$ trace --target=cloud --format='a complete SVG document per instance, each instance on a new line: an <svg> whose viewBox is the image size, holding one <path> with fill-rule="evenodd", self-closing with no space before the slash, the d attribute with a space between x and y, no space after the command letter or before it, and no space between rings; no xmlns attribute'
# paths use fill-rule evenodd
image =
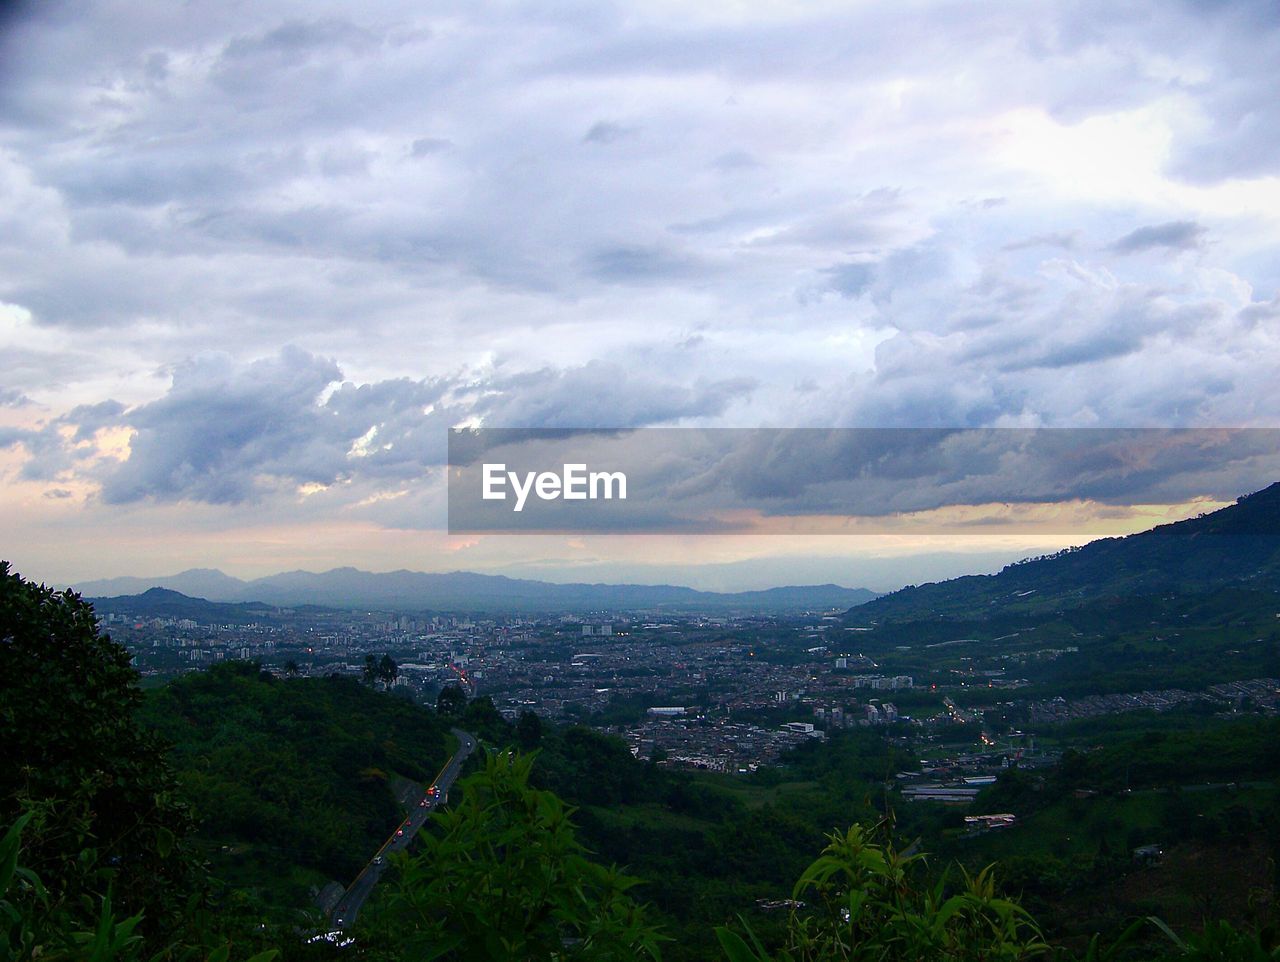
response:
<svg viewBox="0 0 1280 962"><path fill-rule="evenodd" d="M744 150L733 150L724 153L715 158L711 165L718 170L726 173L754 169L762 166L761 162L749 152Z"/></svg>
<svg viewBox="0 0 1280 962"><path fill-rule="evenodd" d="M608 145L633 136L638 132L637 128L625 126L605 121L596 121L582 137L584 143L603 145Z"/></svg>
<svg viewBox="0 0 1280 962"><path fill-rule="evenodd" d="M1195 135L1175 143L1170 165L1172 173L1201 185L1236 178L1273 176L1280 172L1280 132L1280 107L1271 91L1274 85L1274 64L1280 55L1280 16L1275 5L1264 0L1243 0L1237 3L1185 3L1191 15L1190 30L1203 71L1190 86L1203 122Z"/></svg>
<svg viewBox="0 0 1280 962"><path fill-rule="evenodd" d="M848 517L875 518L968 506L997 506L996 523L1018 520L1010 507L1088 501L1119 509L1062 511L1058 530L1086 533L1100 520L1122 516L1130 504L1182 503L1207 494L1221 501L1268 484L1280 468L1275 431L987 429L710 430L660 429L594 432L483 431L459 444L451 463L450 510L456 530L498 529L596 531L732 531L742 517L820 519L817 532L844 532ZM512 517L509 507L480 499L479 463L501 461L514 471L557 470L561 464L580 463L626 473L626 504L602 502L588 506L534 503L526 516ZM971 526L975 516L954 512L934 522L934 530Z"/></svg>
<svg viewBox="0 0 1280 962"><path fill-rule="evenodd" d="M408 489L419 495L404 503L417 506L431 470L445 464L448 429L468 419L511 426L630 427L714 416L750 394L755 384L746 378L700 379L690 386L598 360L579 367L509 374L490 372L481 378L398 378L360 384L344 379L336 362L287 347L276 355L242 364L223 354L204 354L175 365L169 390L160 398L131 408L113 400L79 407L35 430L7 430L0 443L23 445L29 455L21 470L27 480L77 480L98 484L104 504L189 501L217 505L290 503L300 489L329 491L328 502L348 508L397 499ZM104 458L93 442L102 430L124 431L129 439L126 456Z"/></svg>
<svg viewBox="0 0 1280 962"><path fill-rule="evenodd" d="M496 427L541 427L594 428L633 427L721 415L732 402L748 396L757 384L750 378L697 379L692 385L600 360L580 367L561 371L549 369L497 378L488 386L501 395L482 404L486 425Z"/></svg>
<svg viewBox="0 0 1280 962"><path fill-rule="evenodd" d="M299 486L326 509L406 516L396 492L439 465L444 430L453 423L894 426L1269 424L1280 422L1270 367L1278 347L1275 107L1276 18L1272 4L946 3L704 8L677 22L657 8L615 2L555 11L508 5L471 8L445 16L392 1L326 15L284 0L185 7L29 4L6 23L0 53L0 299L0 382L27 476L101 484L85 512L161 500L295 511ZM103 435L137 431L124 463L97 454Z"/></svg>
<svg viewBox="0 0 1280 962"><path fill-rule="evenodd" d="M1056 231L1037 235L1003 245L1003 250L1010 251L1016 251L1030 249L1038 247L1054 247L1069 251L1076 249L1079 244L1080 236L1078 231Z"/></svg>
<svg viewBox="0 0 1280 962"><path fill-rule="evenodd" d="M1192 221L1174 221L1166 223L1139 228L1120 238L1111 245L1112 250L1122 254L1126 254L1155 249L1191 250L1200 247L1207 232L1206 228Z"/></svg>
<svg viewBox="0 0 1280 962"><path fill-rule="evenodd" d="M31 435L29 431L22 429L10 427L0 426L0 449L10 447L27 442Z"/></svg>
<svg viewBox="0 0 1280 962"><path fill-rule="evenodd" d="M422 137L414 140L411 145L411 155L416 158L420 158L447 151L454 146L452 142L442 138Z"/></svg>
<svg viewBox="0 0 1280 962"><path fill-rule="evenodd" d="M279 482L331 484L342 476L345 452L326 428L318 398L328 385L342 377L336 364L295 349L285 349L280 355L239 368L225 355L206 355L183 364L174 370L172 387L165 397L130 412L127 420L135 431L128 459L103 480L102 497L108 503L126 503L143 499L202 501L215 504L237 504Z"/></svg>
<svg viewBox="0 0 1280 962"><path fill-rule="evenodd" d="M823 273L830 278L830 288L846 298L854 298L868 290L875 276L875 264L852 262L837 265L824 269Z"/></svg>
<svg viewBox="0 0 1280 962"><path fill-rule="evenodd" d="M707 267L672 248L657 246L617 246L594 251L588 256L586 270L591 277L607 283L628 284L668 283L688 280L703 274Z"/></svg>

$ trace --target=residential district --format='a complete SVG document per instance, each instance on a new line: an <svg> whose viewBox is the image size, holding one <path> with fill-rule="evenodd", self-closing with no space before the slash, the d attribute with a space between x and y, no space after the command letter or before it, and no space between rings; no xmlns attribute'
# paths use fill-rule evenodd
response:
<svg viewBox="0 0 1280 962"><path fill-rule="evenodd" d="M1076 648L993 651L985 658L940 653L972 650L972 639L869 657L860 652L861 629L844 628L837 612L811 612L800 617L753 614L718 616L661 612L605 612L537 617L413 615L321 609L271 609L225 623L207 623L198 617L142 616L125 604L113 611L109 603L98 608L104 629L129 649L143 677L166 677L229 660L253 660L277 674L303 676L347 675L431 705L443 688L457 684L470 697L488 697L509 720L528 710L548 719L578 722L623 737L636 755L664 765L742 774L775 762L790 748L840 728L873 727L914 742L942 746L915 771L900 774L905 796L915 800L966 802L1003 766L1040 764L1055 757L1022 729L1146 708L1158 711L1197 702L1228 711L1242 708L1271 714L1280 708L1280 681L1266 677L1218 685L1199 692L1164 690L1065 698L1009 700L1028 681L1008 675L1009 669L1072 656Z"/></svg>

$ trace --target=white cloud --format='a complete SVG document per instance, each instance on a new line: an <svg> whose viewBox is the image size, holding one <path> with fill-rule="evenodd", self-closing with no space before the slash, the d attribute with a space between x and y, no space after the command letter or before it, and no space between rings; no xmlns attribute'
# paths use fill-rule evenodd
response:
<svg viewBox="0 0 1280 962"><path fill-rule="evenodd" d="M443 7L388 0L362 6L289 0L183 8L91 0L30 5L0 26L0 293L6 305L0 397L26 398L23 430L40 431L77 406L112 400L160 419L214 351L225 357L219 390L288 343L339 366L348 384L322 405L348 419L319 447L264 433L261 453L236 445L226 498L265 496L279 485L340 483L352 442L380 423L363 468L390 476L435 457L407 398L474 385L491 393L487 411L512 423L679 421L735 425L1275 424L1280 417L1266 361L1280 345L1273 303L1280 289L1280 174L1274 84L1280 29L1272 3L924 3L651 5L612 3ZM158 420L137 439L134 467L106 485L107 496L143 498L198 491L147 452ZM265 391L252 399L258 420L310 411L314 397Z"/></svg>

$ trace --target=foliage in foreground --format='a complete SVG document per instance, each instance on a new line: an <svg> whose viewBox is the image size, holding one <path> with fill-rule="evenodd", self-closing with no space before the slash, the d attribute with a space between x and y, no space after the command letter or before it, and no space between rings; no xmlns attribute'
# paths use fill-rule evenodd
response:
<svg viewBox="0 0 1280 962"><path fill-rule="evenodd" d="M128 652L100 632L92 607L72 592L59 592L24 580L0 560L0 741L5 761L0 766L0 824L11 824L26 813L24 857L54 903L101 898L109 875L119 909L128 915L145 914L140 928L152 932L181 928L190 912L189 896L199 889L202 878L183 841L191 822L164 756L164 746L136 721L142 698Z"/></svg>
<svg viewBox="0 0 1280 962"><path fill-rule="evenodd" d="M820 960L949 960L1022 960L1044 953L1048 948L1032 918L1014 902L997 896L991 870L964 877L960 890L949 896L946 876L928 888L918 884L914 870L922 855L897 852L891 842L876 844L858 824L841 833L833 833L820 857L809 866L795 886L791 898L799 904L792 911L786 944L771 956L748 929L750 944L729 927L717 928L717 935L730 962L816 962Z"/></svg>
<svg viewBox="0 0 1280 962"><path fill-rule="evenodd" d="M158 954L149 950L141 930L142 912L121 918L115 907L110 884L100 895L69 899L46 887L36 873L22 864L22 833L33 817L29 812L13 823L0 838L0 962L138 962L143 959L155 960L172 955L172 946ZM208 962L227 962L231 955L229 944L211 950L201 946L190 946L174 957L184 960L204 959ZM274 949L254 955L248 962L271 962L279 953ZM77 861L92 868L94 852L86 849Z"/></svg>
<svg viewBox="0 0 1280 962"><path fill-rule="evenodd" d="M386 909L406 958L474 960L632 960L644 957L658 959L660 937L629 893L638 880L591 861L575 836L569 809L555 794L528 786L533 757L505 752L486 756L484 769L460 782L460 801L435 817L437 832L420 834L421 851L399 859L399 885Z"/></svg>
<svg viewBox="0 0 1280 962"><path fill-rule="evenodd" d="M998 896L992 865L972 877L962 871L958 885L950 885L947 873L930 885L922 884L923 855L897 852L890 838L879 844L862 827L855 825L843 833L831 833L828 845L795 884L784 945L769 949L743 920L744 936L728 925L715 929L727 962L992 962L1020 962L1044 957L1062 962L1112 962L1120 959L1147 962L1280 962L1280 947L1274 927L1266 926L1256 932L1238 930L1222 919L1208 923L1201 932L1181 938L1157 917L1137 918L1116 938L1107 943L1095 934L1079 957L1061 946L1049 946L1032 916L1016 902Z"/></svg>

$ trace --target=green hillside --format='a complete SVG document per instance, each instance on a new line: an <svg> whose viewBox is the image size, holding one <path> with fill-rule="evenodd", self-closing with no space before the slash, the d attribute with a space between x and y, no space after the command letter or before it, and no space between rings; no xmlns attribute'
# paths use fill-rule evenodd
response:
<svg viewBox="0 0 1280 962"><path fill-rule="evenodd" d="M1100 539L1076 549L1011 565L994 575L967 576L943 582L905 588L848 610L845 621L855 627L931 619L984 620L1001 617L1039 615L1076 607L1099 599L1199 593L1231 587L1270 597L1280 589L1280 486L1278 482L1217 512L1121 538Z"/></svg>
<svg viewBox="0 0 1280 962"><path fill-rule="evenodd" d="M168 756L196 818L196 832L220 877L256 892L266 903L307 905L309 888L333 878L346 885L401 819L393 787L396 777L429 782L450 754L448 727L439 717L406 701L375 692L346 677L279 680L252 663L234 662L185 676L149 693L139 720L173 746Z"/></svg>

